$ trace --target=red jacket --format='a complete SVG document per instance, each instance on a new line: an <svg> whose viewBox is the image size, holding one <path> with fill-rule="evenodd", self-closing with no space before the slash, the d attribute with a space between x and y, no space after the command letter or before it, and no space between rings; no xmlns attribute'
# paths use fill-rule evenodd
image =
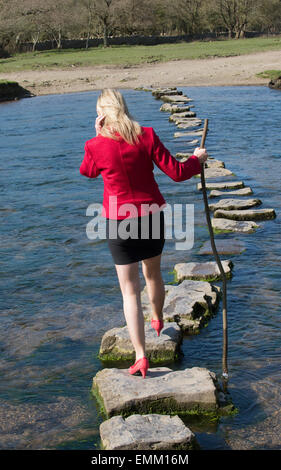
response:
<svg viewBox="0 0 281 470"><path fill-rule="evenodd" d="M142 133L137 144L133 145L128 144L121 136L116 140L99 135L85 142L85 154L80 169L80 173L90 178L94 178L101 174L104 182L104 192L102 216L113 219L122 219L126 217L134 217L149 213L140 205L155 203L162 208L166 206L166 202L160 191L153 172L154 163L166 174L176 182L184 181L201 172L201 165L197 156L193 155L184 162L180 162L170 154L169 150L162 143L152 127L142 127ZM119 208L123 203L133 203L136 207L137 213L126 212L120 215ZM150 209L151 213L159 209Z"/></svg>

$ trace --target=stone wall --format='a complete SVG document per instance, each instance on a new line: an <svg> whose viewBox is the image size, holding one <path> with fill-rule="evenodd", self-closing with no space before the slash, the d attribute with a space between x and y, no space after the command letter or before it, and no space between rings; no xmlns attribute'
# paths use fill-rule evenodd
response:
<svg viewBox="0 0 281 470"><path fill-rule="evenodd" d="M212 40L229 37L227 32L221 33L217 33L207 33L195 35L161 36L144 36L136 35L130 36L108 37L108 45L153 45L170 43L174 43L182 41L189 42L193 40ZM86 47L86 39L66 39L61 41L62 49L82 49ZM56 41L45 41L43 42L38 42L36 46L37 51L56 49ZM103 38L94 38L89 40L88 45L90 47L98 47L99 45L103 45ZM20 47L20 52L32 51L33 47L33 43L22 43ZM264 33L250 32L246 32L244 37L248 38L251 37L264 36Z"/></svg>

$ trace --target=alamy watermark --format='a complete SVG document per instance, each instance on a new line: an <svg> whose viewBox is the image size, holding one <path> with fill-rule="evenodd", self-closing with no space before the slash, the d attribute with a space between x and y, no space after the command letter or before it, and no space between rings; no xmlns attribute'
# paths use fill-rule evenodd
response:
<svg viewBox="0 0 281 470"><path fill-rule="evenodd" d="M108 238L113 239L120 238L124 240L128 238L136 239L140 238L145 239L151 238L156 239L160 237L160 213L164 211L164 235L165 239L175 239L175 250L188 250L192 248L194 244L194 204L174 204L172 205L165 203L162 207L155 203L151 204L141 203L141 221L140 225L137 223L139 214L136 206L131 203L127 203L121 204L117 211L117 200L116 196L110 196L109 213L105 215L109 218L108 233L106 231L106 219L102 214L103 206L99 203L94 203L89 205L86 211L86 216L92 217L86 227L86 233L88 238L92 240L97 239L104 239ZM117 215L123 217L117 220Z"/></svg>

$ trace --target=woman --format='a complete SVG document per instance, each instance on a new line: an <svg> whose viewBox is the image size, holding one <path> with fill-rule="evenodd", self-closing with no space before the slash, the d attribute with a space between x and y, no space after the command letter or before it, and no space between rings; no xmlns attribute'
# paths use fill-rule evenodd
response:
<svg viewBox="0 0 281 470"><path fill-rule="evenodd" d="M208 155L205 149L196 148L193 155L185 162L181 163L176 160L165 147L151 127L143 127L131 117L124 99L119 91L104 88L97 100L96 136L85 143L85 154L80 169L80 173L93 179L101 173L104 183L104 192L102 216L106 218L106 233L108 245L114 261L122 294L124 313L131 340L135 350L135 364L128 369L131 374L140 373L145 378L149 364L145 354L144 320L141 303L141 294L139 272L139 261L142 261L142 269L152 310L151 326L156 330L158 337L163 327L163 317L162 312L165 296L165 290L160 268L162 251L165 241L165 230L164 213L162 209L166 204L153 175L154 163L175 182L184 181L201 172L201 166L206 160ZM124 219L133 226L135 236L124 237ZM158 224L159 238L152 238L152 225ZM144 224L148 229L144 238L140 227ZM117 231L117 236L112 237L114 223L116 229L123 229ZM147 210L147 205L152 207Z"/></svg>

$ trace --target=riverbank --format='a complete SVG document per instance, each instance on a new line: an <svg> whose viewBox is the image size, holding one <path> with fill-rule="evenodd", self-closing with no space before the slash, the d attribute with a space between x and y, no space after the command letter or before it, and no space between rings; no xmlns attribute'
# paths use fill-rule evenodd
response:
<svg viewBox="0 0 281 470"><path fill-rule="evenodd" d="M268 51L229 57L214 57L203 59L175 60L159 63L135 65L98 65L89 67L73 66L48 70L28 70L1 74L2 79L18 81L22 86L37 95L57 94L97 90L107 87L121 88L133 88L145 85L154 87L163 86L229 86L256 85L267 86L270 79L256 75L267 70L281 69L281 60L280 51Z"/></svg>

